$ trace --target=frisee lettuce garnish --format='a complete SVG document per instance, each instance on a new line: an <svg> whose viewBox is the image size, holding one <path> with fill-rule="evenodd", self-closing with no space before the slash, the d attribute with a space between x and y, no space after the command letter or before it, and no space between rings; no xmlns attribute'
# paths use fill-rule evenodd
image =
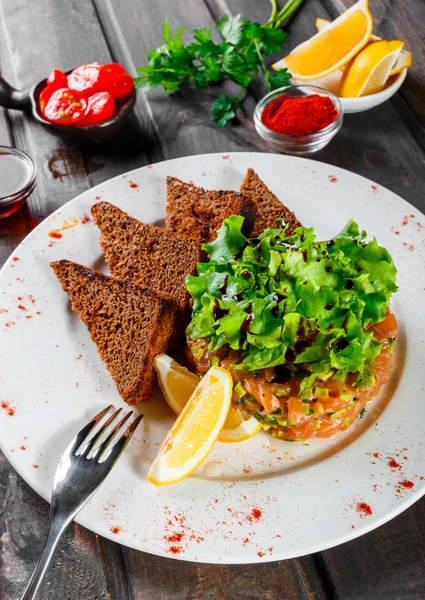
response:
<svg viewBox="0 0 425 600"><path fill-rule="evenodd" d="M299 228L289 237L283 229L268 229L256 239L248 239L241 232L244 217L232 216L225 220L215 241L203 246L209 257L209 262L197 264L198 276L187 276L187 289L193 298L193 313L186 334L192 339L209 338L209 350L215 351L225 345L241 352L241 360L234 368L251 372L283 364L291 365L298 370L308 368L300 389L301 395L308 397L317 376L333 369L337 378L343 379L349 373L358 373L355 384L365 388L373 380L374 362L382 347L368 327L384 319L391 295L396 291L396 269L389 252L374 240L366 241L366 233L351 219L341 232L330 241L317 241L313 228Z"/></svg>

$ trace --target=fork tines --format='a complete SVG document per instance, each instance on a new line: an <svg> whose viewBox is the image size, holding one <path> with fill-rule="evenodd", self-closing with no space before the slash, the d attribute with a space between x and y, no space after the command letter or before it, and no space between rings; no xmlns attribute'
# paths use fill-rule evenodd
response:
<svg viewBox="0 0 425 600"><path fill-rule="evenodd" d="M108 430L122 411L122 408L115 410L102 426L96 431L99 424L114 406L110 405L93 418L81 431L78 435L74 448L73 455L80 456L89 459L97 459L98 462L102 462L111 455L112 451L117 458L128 443L144 415L137 416L127 427L119 438L118 433L124 426L133 414L133 411L129 411L108 433Z"/></svg>

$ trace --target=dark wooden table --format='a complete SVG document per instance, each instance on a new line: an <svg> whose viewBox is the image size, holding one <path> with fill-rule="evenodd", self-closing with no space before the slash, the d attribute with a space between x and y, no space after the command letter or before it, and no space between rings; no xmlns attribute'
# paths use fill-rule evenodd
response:
<svg viewBox="0 0 425 600"><path fill-rule="evenodd" d="M68 529L56 553L39 599L88 600L107 598L112 600L247 599L312 599L335 598L343 600L425 599L425 498L397 518L364 537L325 552L293 560L260 565L220 566L179 562L131 550L97 536L75 524ZM37 163L38 185L27 206L13 217L0 221L0 260L2 264L27 233L54 210L88 188L131 169L173 157L219 151L273 151L256 135L250 116L229 127L216 130L209 118L210 93L186 93L170 98L158 89L147 94L139 93L135 115L120 136L103 145L82 147L66 145L20 113L0 109L0 144L13 145L28 152ZM0 67L2 76L18 88L27 88L57 66L66 70L84 62L115 60L125 65L130 72L145 62L147 51L161 44L163 18L168 18L172 26L209 27L224 12L241 13L262 23L268 17L269 7L267 0L119 0L0 0ZM315 159L343 167L381 183L425 212L424 186L425 182L425 39L423 33L425 6L424 0L370 0L378 34L390 39L404 39L413 53L414 63L400 92L388 103L366 113L347 116L341 134ZM39 498L0 455L0 600L16 600L23 591L43 543L48 521L48 505ZM353 0L307 0L290 25L288 50L313 33L315 16L334 18ZM259 84L246 101L248 116L264 91Z"/></svg>

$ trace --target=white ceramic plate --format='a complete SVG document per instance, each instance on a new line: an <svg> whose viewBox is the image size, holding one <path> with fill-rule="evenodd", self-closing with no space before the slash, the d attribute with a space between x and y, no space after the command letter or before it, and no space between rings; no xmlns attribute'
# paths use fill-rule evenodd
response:
<svg viewBox="0 0 425 600"><path fill-rule="evenodd" d="M0 445L13 466L35 491L48 501L57 462L69 439L106 404L123 405L84 325L70 309L69 304L48 263L64 257L99 269L105 269L95 224L83 221L98 198L112 202L146 223L163 223L166 175L177 176L208 188L238 188L246 169L253 166L264 180L307 226L315 226L320 236L331 237L352 217L390 250L399 269L399 287L392 306L400 322L398 354L393 376L383 393L348 432L332 440L318 440L308 445L278 441L262 432L251 440L238 444L217 444L204 465L190 479L169 487L157 488L147 482L145 476L173 417L158 394L143 408L146 416L127 450L96 495L78 517L78 522L101 535L134 548L159 555L200 562L245 563L285 559L319 551L357 537L391 519L418 499L425 492L423 438L425 427L424 393L425 383L424 354L425 324L423 309L425 294L425 217L399 197L368 180L332 166L302 159L270 154L242 153L225 155L214 154L182 158L142 168L93 188L61 208L32 232L9 259L0 275ZM369 505L373 514L358 512L360 502ZM62 229L60 239L49 237L49 231ZM391 468L390 459L395 459L399 467ZM411 489L399 484L411 480ZM63 229L64 220L71 227Z"/></svg>

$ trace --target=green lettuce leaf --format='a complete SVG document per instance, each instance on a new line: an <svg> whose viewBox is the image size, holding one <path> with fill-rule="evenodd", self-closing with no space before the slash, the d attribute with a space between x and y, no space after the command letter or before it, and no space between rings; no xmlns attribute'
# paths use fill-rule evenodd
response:
<svg viewBox="0 0 425 600"><path fill-rule="evenodd" d="M391 296L396 290L396 269L389 253L373 239L368 242L366 233L352 220L330 241L317 241L313 228L299 228L289 237L283 229L268 229L255 239L248 239L242 234L243 217L232 216L225 220L214 241L203 246L209 257L208 262L198 264L197 276L187 276L187 289L193 300L192 318L186 333L193 341L202 337L209 339L209 349L214 351L226 345L239 353L234 368L251 372L279 365L288 365L294 370L307 372L300 393L308 395L317 376L333 368L342 380L347 373L357 373L356 385L367 386L373 380L374 362L382 347L369 328L385 318Z"/></svg>
<svg viewBox="0 0 425 600"><path fill-rule="evenodd" d="M208 253L211 262L215 262L221 264L235 259L239 252L246 244L246 239L241 230L244 221L243 217L234 215L225 220L218 232L217 238L213 242L203 245L202 248Z"/></svg>

